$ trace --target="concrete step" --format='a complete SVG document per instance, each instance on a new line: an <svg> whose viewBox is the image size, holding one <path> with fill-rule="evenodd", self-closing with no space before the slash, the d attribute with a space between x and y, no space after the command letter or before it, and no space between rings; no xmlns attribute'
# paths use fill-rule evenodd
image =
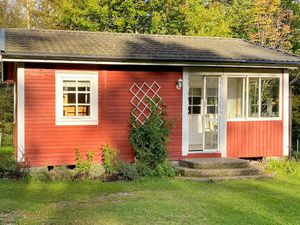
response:
<svg viewBox="0 0 300 225"><path fill-rule="evenodd" d="M198 169L223 169L242 168L246 168L250 167L250 163L246 160L239 159L225 158L197 158L193 159L183 159L179 161L179 165L183 167Z"/></svg>
<svg viewBox="0 0 300 225"><path fill-rule="evenodd" d="M234 176L241 176L258 175L262 173L262 170L258 167L238 168L233 168L227 169L229 168L213 169L196 169L184 167L175 167L179 169L182 176L191 177L215 177Z"/></svg>
<svg viewBox="0 0 300 225"><path fill-rule="evenodd" d="M185 180L189 180L197 182L217 182L221 181L238 180L256 179L269 179L274 177L274 174L263 174L258 175L242 176L229 176L211 177L176 177L176 179Z"/></svg>

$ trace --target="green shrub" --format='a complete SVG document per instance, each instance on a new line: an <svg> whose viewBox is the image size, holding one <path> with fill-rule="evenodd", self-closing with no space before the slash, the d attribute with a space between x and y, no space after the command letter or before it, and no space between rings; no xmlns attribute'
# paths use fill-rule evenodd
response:
<svg viewBox="0 0 300 225"><path fill-rule="evenodd" d="M0 147L0 155L3 154L9 154L13 155L15 150L13 146L7 146L3 147Z"/></svg>
<svg viewBox="0 0 300 225"><path fill-rule="evenodd" d="M137 169L136 164L132 163L123 163L121 166L120 170L119 174L120 172L121 177L125 180L135 180L139 178L139 174Z"/></svg>
<svg viewBox="0 0 300 225"><path fill-rule="evenodd" d="M0 178L8 178L14 176L16 176L18 173L18 167L17 163L13 154L9 153L1 153L0 156Z"/></svg>
<svg viewBox="0 0 300 225"><path fill-rule="evenodd" d="M140 175L145 176L157 176L161 177L166 176L173 176L174 172L172 167L167 163L167 144L169 140L170 130L173 124L171 120L167 118L167 108L161 100L155 98L154 103L149 100L147 103L150 109L151 109L151 113L149 117L145 119L144 124L138 123L132 115L130 121L131 127L130 138L130 143L132 144L137 164L137 169Z"/></svg>
<svg viewBox="0 0 300 225"><path fill-rule="evenodd" d="M102 157L103 161L103 165L107 174L115 174L119 173L121 162L119 156L119 151L115 148L111 147L111 146L107 144L103 146L103 153Z"/></svg>
<svg viewBox="0 0 300 225"><path fill-rule="evenodd" d="M89 173L89 178L92 179L97 179L101 178L101 177L105 172L104 166L100 164L96 163L93 163L90 168Z"/></svg>
<svg viewBox="0 0 300 225"><path fill-rule="evenodd" d="M264 162L264 167L268 170L276 172L279 175L284 175L288 174L295 175L300 175L300 163L298 162L294 159L271 159Z"/></svg>
<svg viewBox="0 0 300 225"><path fill-rule="evenodd" d="M92 151L89 151L87 154L87 158L85 161L82 156L79 148L77 148L75 154L76 165L76 169L75 169L78 173L79 174L84 175L82 176L86 176L88 175L92 165L94 154Z"/></svg>
<svg viewBox="0 0 300 225"><path fill-rule="evenodd" d="M2 142L1 145L4 146L9 146L13 145L13 142L14 138L12 134L3 134L2 138Z"/></svg>

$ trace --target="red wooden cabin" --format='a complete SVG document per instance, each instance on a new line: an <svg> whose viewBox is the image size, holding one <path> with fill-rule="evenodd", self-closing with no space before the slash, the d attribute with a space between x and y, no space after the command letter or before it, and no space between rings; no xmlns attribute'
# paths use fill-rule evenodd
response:
<svg viewBox="0 0 300 225"><path fill-rule="evenodd" d="M299 57L244 41L239 39L126 34L90 32L18 29L1 29L0 36L1 63L3 70L3 81L15 81L15 144L18 162L26 160L31 166L70 165L75 163L75 149L79 148L84 153L90 150L94 151L98 161L101 161L101 145L108 143L115 146L120 150L121 158L126 161L133 161L133 151L128 139L130 127L128 122L132 109L136 108L135 113L136 119L143 120L149 113L142 103L144 97L152 98L158 96L163 99L168 107L169 115L175 122L168 147L170 159L176 160L188 157L223 157L246 158L285 156L289 154L289 70L298 68L300 64Z"/></svg>

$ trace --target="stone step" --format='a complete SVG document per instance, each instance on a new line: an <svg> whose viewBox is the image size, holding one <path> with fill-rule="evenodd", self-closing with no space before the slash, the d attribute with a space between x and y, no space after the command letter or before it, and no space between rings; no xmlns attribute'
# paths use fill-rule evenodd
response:
<svg viewBox="0 0 300 225"><path fill-rule="evenodd" d="M250 165L249 161L240 159L224 158L199 158L195 159L183 159L179 161L179 165L183 167L199 169L221 169L240 168L246 168L250 167Z"/></svg>
<svg viewBox="0 0 300 225"><path fill-rule="evenodd" d="M176 167L179 169L182 176L191 177L209 177L228 176L240 176L257 175L262 173L262 171L260 168L256 167L243 168L219 169L195 169L183 167Z"/></svg>
<svg viewBox="0 0 300 225"><path fill-rule="evenodd" d="M221 181L238 180L255 179L269 179L274 177L274 174L260 174L260 175L242 176L229 176L211 177L176 177L176 179L185 180L189 180L197 182L217 182Z"/></svg>

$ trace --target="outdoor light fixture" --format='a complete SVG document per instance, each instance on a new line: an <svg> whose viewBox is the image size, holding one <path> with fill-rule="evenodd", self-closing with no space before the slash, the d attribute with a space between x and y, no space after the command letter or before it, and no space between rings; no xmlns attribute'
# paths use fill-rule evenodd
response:
<svg viewBox="0 0 300 225"><path fill-rule="evenodd" d="M178 90L182 89L183 85L183 80L181 78L177 81L176 86L177 91Z"/></svg>

